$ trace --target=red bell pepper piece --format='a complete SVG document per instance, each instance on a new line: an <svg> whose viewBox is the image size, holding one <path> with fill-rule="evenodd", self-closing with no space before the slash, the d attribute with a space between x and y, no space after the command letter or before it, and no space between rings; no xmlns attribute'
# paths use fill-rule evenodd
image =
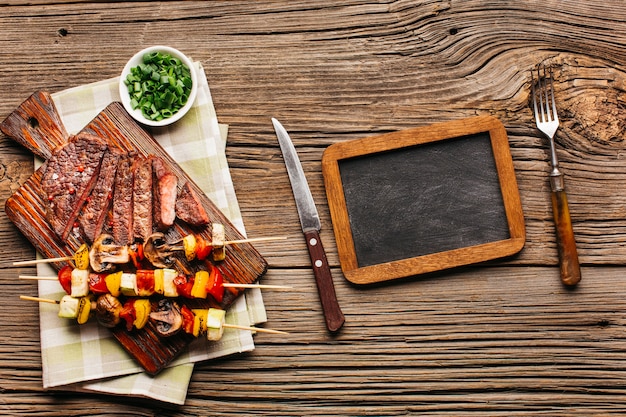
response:
<svg viewBox="0 0 626 417"><path fill-rule="evenodd" d="M134 266L137 269L141 268L143 260L144 260L143 245L139 244L135 244L130 246L129 251L129 255Z"/></svg>
<svg viewBox="0 0 626 417"><path fill-rule="evenodd" d="M198 235L195 236L196 240L196 257L198 260L202 260L206 259L211 252L213 247L207 240Z"/></svg>
<svg viewBox="0 0 626 417"><path fill-rule="evenodd" d="M150 295L154 293L155 282L154 275L154 270L149 270L141 269L136 271L136 278L138 293L141 295Z"/></svg>
<svg viewBox="0 0 626 417"><path fill-rule="evenodd" d="M194 325L195 317L193 311L186 306L183 305L180 310L181 310L181 314L183 319L183 326L182 324L183 330L187 333L192 334Z"/></svg>
<svg viewBox="0 0 626 417"><path fill-rule="evenodd" d="M89 273L89 287L90 291L96 295L100 295L105 294L110 292L107 287L105 278L107 274Z"/></svg>
<svg viewBox="0 0 626 417"><path fill-rule="evenodd" d="M207 284L207 292L219 303L221 303L223 299L224 293L223 277L219 269L215 266L211 266L209 277L209 280Z"/></svg>
<svg viewBox="0 0 626 417"><path fill-rule="evenodd" d="M191 289L192 291L194 281L193 277L189 279L183 275L180 275L175 278L173 282L176 287L179 294L180 295L186 298L193 298L191 294Z"/></svg>
<svg viewBox="0 0 626 417"><path fill-rule="evenodd" d="M134 299L129 299L123 306L122 310L120 313L120 318L124 320L126 324L127 331L132 331L134 323L136 319L136 312L134 306Z"/></svg>

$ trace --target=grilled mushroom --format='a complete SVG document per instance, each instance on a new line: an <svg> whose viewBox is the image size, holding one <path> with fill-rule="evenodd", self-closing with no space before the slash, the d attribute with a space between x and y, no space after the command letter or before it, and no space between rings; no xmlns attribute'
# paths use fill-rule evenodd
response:
<svg viewBox="0 0 626 417"><path fill-rule="evenodd" d="M105 294L97 298L96 307L96 317L99 323L105 327L112 328L116 326L120 321L120 313L122 309L122 305L118 299L110 294Z"/></svg>
<svg viewBox="0 0 626 417"><path fill-rule="evenodd" d="M117 245L111 235L107 234L101 234L93 244L89 253L89 257L91 268L96 272L104 272L112 270L116 264L124 264L130 261L128 246Z"/></svg>
<svg viewBox="0 0 626 417"><path fill-rule="evenodd" d="M163 233L158 232L149 236L144 245L144 257L154 266L158 268L169 268L175 261L174 251L170 244L167 242Z"/></svg>
<svg viewBox="0 0 626 417"><path fill-rule="evenodd" d="M158 302L157 310L150 313L149 317L155 324L156 331L162 336L168 337L173 335L181 329L183 324L183 318L179 307L176 303L169 299L163 299Z"/></svg>

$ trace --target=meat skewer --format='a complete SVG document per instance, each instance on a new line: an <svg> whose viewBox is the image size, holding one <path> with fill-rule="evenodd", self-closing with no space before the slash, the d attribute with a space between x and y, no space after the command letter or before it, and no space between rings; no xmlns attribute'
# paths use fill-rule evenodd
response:
<svg viewBox="0 0 626 417"><path fill-rule="evenodd" d="M290 287L277 285L229 283L225 282L219 269L213 267L208 271L204 270L196 272L194 276L184 276L171 269L139 270L134 273L120 271L108 274L91 272L87 270L74 269L68 265L63 267L59 272L57 277L19 276L20 279L39 280L57 280L68 295L75 297L83 297L91 294L95 295L110 294L116 297L120 295L149 297L153 295L160 295L171 298L183 297L190 299L205 299L209 296L217 302L221 304L226 288L243 289L257 288L262 289L290 289Z"/></svg>
<svg viewBox="0 0 626 417"><path fill-rule="evenodd" d="M267 241L284 240L288 237L263 237L234 240L220 242L204 240L200 236L188 235L182 239L183 245L171 245L166 242L163 234L159 233L155 233L149 237L147 244L150 250L161 250L165 252L186 251L185 255L189 258L201 260L205 259L214 248L214 244L228 245ZM73 256L21 261L14 262L12 266L30 266L42 263L53 263L73 260L76 262L78 254L84 250L90 251L89 247L84 243L76 252ZM105 243L110 246L108 254L113 255L111 252L123 251L125 247L128 248L130 258L137 255L139 245L112 245L113 239L110 235L103 234L95 241L101 244ZM100 272L101 266L93 269ZM193 238L194 246L191 245L191 238ZM107 268L114 262L109 261ZM170 265L167 264L160 267L166 267ZM194 256L190 255L193 249ZM185 244L185 238L187 238L187 244ZM163 262L155 261L163 265ZM127 261L116 263L126 263ZM157 255L154 259L158 259Z"/></svg>
<svg viewBox="0 0 626 417"><path fill-rule="evenodd" d="M249 284L224 282L223 285L224 288L231 288L254 289L274 289L278 290L283 289L293 289L293 287L289 286L269 284L261 284L253 283ZM59 277L47 276L41 276L21 275L17 277L20 279L27 280L57 281Z"/></svg>
<svg viewBox="0 0 626 417"><path fill-rule="evenodd" d="M58 300L27 296L19 296L23 300L59 304L59 311L58 316L62 318L76 319L78 324L85 324L94 312L99 323L107 328L115 327L125 320L127 330L142 329L150 319L155 323L156 330L163 337L171 336L181 331L191 334L197 337L206 334L209 341L216 341L221 339L224 329L248 330L261 333L278 334L285 335L289 333L283 331L252 326L247 326L225 323L225 310L215 308L203 309L192 309L167 300L160 300L157 310L152 310L149 300L141 298L130 298L123 304L109 294L94 300L90 297L75 298L66 295L62 299Z"/></svg>

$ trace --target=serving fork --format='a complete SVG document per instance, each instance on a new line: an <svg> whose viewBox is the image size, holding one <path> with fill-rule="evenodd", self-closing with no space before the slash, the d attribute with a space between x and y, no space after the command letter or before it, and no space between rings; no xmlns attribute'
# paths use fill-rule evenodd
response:
<svg viewBox="0 0 626 417"><path fill-rule="evenodd" d="M561 281L568 286L576 285L581 280L581 274L578 257L575 238L569 211L567 196L564 185L564 176L559 167L554 139L559 123L554 94L553 70L543 66L536 69L537 80L535 80L534 70L531 70L531 89L533 101L533 107L537 128L549 138L551 170L550 175L551 196L554 220L556 229Z"/></svg>

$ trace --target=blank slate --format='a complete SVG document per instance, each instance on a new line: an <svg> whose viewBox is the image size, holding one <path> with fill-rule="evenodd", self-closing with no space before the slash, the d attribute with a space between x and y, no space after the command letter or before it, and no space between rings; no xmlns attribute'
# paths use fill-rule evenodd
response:
<svg viewBox="0 0 626 417"><path fill-rule="evenodd" d="M349 281L359 284L381 282L496 259L515 254L521 250L525 241L524 220L506 130L498 120L488 115L474 118L438 124L331 145L323 154L322 167L329 205L343 273Z"/></svg>

